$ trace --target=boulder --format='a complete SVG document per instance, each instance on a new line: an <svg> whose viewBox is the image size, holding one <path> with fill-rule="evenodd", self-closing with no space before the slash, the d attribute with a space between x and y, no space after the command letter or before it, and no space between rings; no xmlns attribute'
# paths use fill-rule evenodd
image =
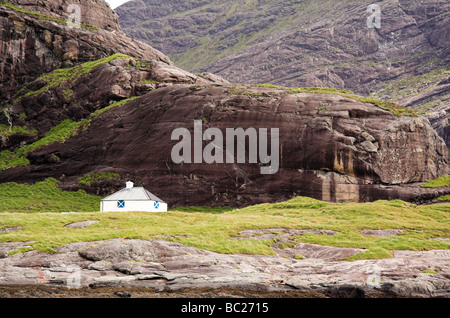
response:
<svg viewBox="0 0 450 318"><path fill-rule="evenodd" d="M99 222L100 221L93 220L89 220L91 221L84 221L68 224L63 227L67 228L84 228L92 225Z"/></svg>

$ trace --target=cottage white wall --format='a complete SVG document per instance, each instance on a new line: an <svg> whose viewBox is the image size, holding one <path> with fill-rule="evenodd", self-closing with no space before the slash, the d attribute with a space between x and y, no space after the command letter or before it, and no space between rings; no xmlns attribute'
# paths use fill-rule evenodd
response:
<svg viewBox="0 0 450 318"><path fill-rule="evenodd" d="M118 208L117 201L101 201L101 212L132 212L136 211L149 212L167 212L168 207L166 203L159 202L159 207L157 210L154 206L154 201L131 201L125 200L125 208Z"/></svg>

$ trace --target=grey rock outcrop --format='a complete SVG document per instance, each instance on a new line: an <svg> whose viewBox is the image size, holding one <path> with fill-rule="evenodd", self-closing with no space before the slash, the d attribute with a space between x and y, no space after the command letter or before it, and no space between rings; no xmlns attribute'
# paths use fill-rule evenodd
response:
<svg viewBox="0 0 450 318"><path fill-rule="evenodd" d="M404 251L394 251L394 257L389 259L348 261L328 257L334 252L332 247L322 247L329 251L324 253L305 254L303 259L298 259L285 255L225 255L185 246L179 243L157 240L149 241L115 239L105 241L74 243L58 248L57 254L51 255L32 251L0 259L0 285L15 285L20 284L68 287L68 282L73 284L74 275L79 275L79 284L72 287L143 287L159 291L163 295L163 291L181 291L185 289L193 290L231 288L238 289L243 293L257 290L260 295L274 291L282 291L287 295L291 292L308 292L320 297L378 297L382 296L395 297L450 297L450 268L448 263L449 251L439 250L422 252ZM292 248L294 252L298 249L304 249L304 243ZM427 275L427 270L435 273ZM336 249L337 255L342 252Z"/></svg>

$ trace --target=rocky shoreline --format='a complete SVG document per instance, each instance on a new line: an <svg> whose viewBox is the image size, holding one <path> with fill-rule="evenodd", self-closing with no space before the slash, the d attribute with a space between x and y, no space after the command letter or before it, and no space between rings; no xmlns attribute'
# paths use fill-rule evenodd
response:
<svg viewBox="0 0 450 318"><path fill-rule="evenodd" d="M31 251L8 256L9 251L25 247L29 243L0 243L0 298L6 297L95 298L113 297L154 298L189 297L213 298L220 297L247 297L258 298L271 297L318 298L322 297L341 298L390 298L395 297L446 298L450 297L450 250L415 251L393 251L393 258L373 260L343 261L344 257L357 253L359 249L326 247L310 244L299 244L289 249L278 250L274 248L278 255L226 255L186 246L179 243L161 240L144 241L140 240L113 239L103 241L74 243L59 247L54 254ZM306 256L302 259L297 259L293 256L301 252Z"/></svg>

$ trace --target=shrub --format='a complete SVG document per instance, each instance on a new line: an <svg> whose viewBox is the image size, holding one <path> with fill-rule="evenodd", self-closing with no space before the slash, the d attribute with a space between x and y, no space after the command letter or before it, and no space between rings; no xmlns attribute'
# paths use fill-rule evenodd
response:
<svg viewBox="0 0 450 318"><path fill-rule="evenodd" d="M97 173L90 173L82 177L78 178L78 183L83 185L90 186L94 184L98 183L102 181L106 181L111 180L120 179L120 175L116 173L104 172L101 172Z"/></svg>

